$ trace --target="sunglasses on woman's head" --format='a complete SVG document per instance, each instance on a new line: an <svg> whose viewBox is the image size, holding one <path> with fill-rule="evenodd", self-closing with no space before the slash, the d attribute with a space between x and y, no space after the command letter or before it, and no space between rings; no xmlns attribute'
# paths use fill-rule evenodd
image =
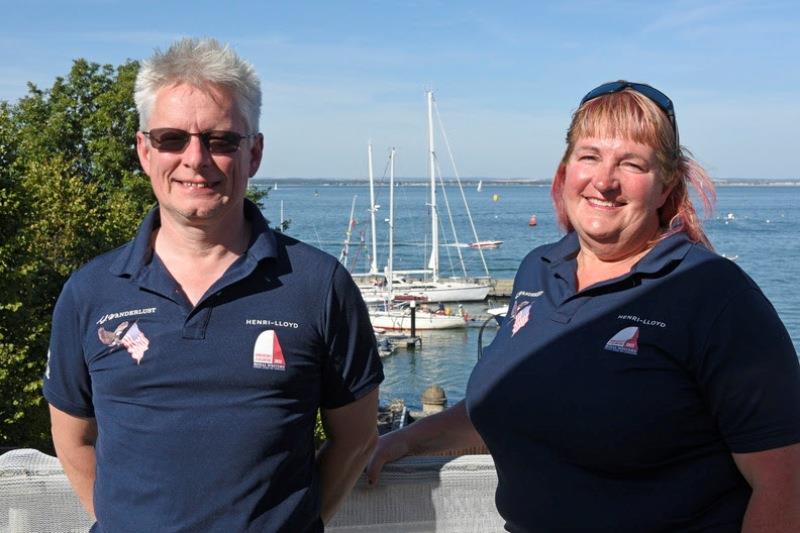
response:
<svg viewBox="0 0 800 533"><path fill-rule="evenodd" d="M615 93L623 90L629 88L643 95L657 105L667 116L673 128L675 136L678 155L680 155L680 146L677 123L675 115L674 106L670 98L660 91L651 86L646 84L620 80L601 85L592 90L583 97L580 102L580 106L589 101L604 95Z"/></svg>
<svg viewBox="0 0 800 533"><path fill-rule="evenodd" d="M171 152L182 152L189 143L192 136L197 136L208 151L212 154L229 154L238 151L242 139L254 137L258 134L242 135L234 131L214 130L192 133L176 128L156 128L141 132L149 138L153 147L160 151Z"/></svg>

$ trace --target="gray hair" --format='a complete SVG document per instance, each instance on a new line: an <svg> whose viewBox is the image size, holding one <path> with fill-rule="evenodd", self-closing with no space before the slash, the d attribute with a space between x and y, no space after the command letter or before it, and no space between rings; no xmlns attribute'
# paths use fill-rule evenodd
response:
<svg viewBox="0 0 800 533"><path fill-rule="evenodd" d="M258 129L261 103L260 81L252 65L242 59L227 45L223 45L213 38L200 39L184 38L172 44L165 53L157 49L151 58L143 61L135 82L134 98L139 116L140 130L147 130L158 90L168 85L185 83L202 89L210 85L222 87L232 91L236 108L243 118L248 129L247 134L257 133Z"/></svg>

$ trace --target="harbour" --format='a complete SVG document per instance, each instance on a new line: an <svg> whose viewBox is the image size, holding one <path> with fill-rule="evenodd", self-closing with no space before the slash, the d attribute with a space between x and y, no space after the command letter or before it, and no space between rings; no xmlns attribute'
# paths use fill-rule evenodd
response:
<svg viewBox="0 0 800 533"><path fill-rule="evenodd" d="M480 238L503 240L503 246L483 251L494 283L487 301L462 304L468 315L476 319L463 329L416 333L422 342L412 350L400 345L383 360L386 378L381 387L381 403L387 404L394 399L401 399L412 409L421 409L421 396L427 386L436 383L443 388L450 404L463 398L468 379L477 357L480 317L488 317L486 309L502 305L510 293L514 275L521 260L534 247L557 240L563 234L556 225L547 186L540 184L501 184L483 179L481 192L474 186L465 185L465 192ZM717 252L735 260L759 285L775 307L788 330L796 349L800 348L800 288L796 281L800 268L800 238L797 233L800 222L800 187L748 186L719 186L716 211L704 224ZM353 196L357 196L351 257L357 270L368 269L368 184L361 182L280 182L264 201L264 214L274 222L279 220L281 202L290 224L286 233L338 257L345 237L347 219ZM430 243L424 238L430 221L419 207L425 203L427 188L400 178L395 190L396 212L394 262L400 269L415 269L424 265L430 252ZM375 203L379 204L377 230L377 259L381 269L387 260L388 179L377 172ZM470 272L480 272L480 261L476 249L464 248L464 259ZM496 329L488 325L483 333L483 345L490 343ZM447 251L453 243L443 244L443 265L450 266ZM538 222L534 228L527 223L532 214L537 214ZM447 194L456 195L459 189L454 185L447 187ZM362 230L365 246L358 247ZM274 179L263 185L274 187ZM467 224L462 217L455 224Z"/></svg>

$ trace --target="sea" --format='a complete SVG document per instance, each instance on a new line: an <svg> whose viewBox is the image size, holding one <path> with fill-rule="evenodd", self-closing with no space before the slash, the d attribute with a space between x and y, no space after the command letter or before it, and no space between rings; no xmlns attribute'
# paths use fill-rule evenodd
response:
<svg viewBox="0 0 800 533"><path fill-rule="evenodd" d="M563 235L556 223L547 185L482 182L481 191L473 180L462 185L449 185L438 191L437 211L440 215L440 264L444 275L486 276L486 270L494 279L512 279L523 257L534 247L557 240ZM774 306L790 334L797 352L800 347L800 186L718 186L715 211L705 221L705 229L717 252L734 261L756 281ZM270 189L262 210L273 226L288 219L287 234L316 246L345 262L351 272L368 272L372 253L369 185L361 182L334 181L305 183L298 181L259 184ZM487 346L497 331L491 322L481 330L487 308L505 304L500 300L464 305L471 316L477 318L468 329L434 332L417 332L423 342L413 350L400 347L383 359L385 377L380 393L382 404L401 398L412 409L420 409L423 390L435 383L444 389L450 405L464 397L467 380L477 360L479 338ZM398 181L395 188L394 231L394 270L424 269L430 253L429 187L422 182ZM384 179L376 185L376 263L382 271L388 259L389 188ZM477 240L502 240L501 247L480 252L466 245ZM528 225L532 215L537 225ZM354 224L349 224L352 207ZM464 198L472 221L464 207Z"/></svg>

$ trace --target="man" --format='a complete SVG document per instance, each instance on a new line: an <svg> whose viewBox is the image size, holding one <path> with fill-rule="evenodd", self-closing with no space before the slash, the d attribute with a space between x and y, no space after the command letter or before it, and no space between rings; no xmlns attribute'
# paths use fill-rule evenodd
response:
<svg viewBox="0 0 800 533"><path fill-rule="evenodd" d="M334 258L270 229L256 206L244 198L248 182L260 165L264 139L258 131L261 86L251 66L214 40L185 39L144 62L135 85L141 131L136 135L138 157L159 202L131 242L90 262L68 280L56 305L44 394L50 405L54 444L62 465L85 508L98 519L92 531L112 532L197 531L321 531L354 484L376 442L377 389L383 375L366 309L349 275ZM318 406L329 439L315 455L313 433Z"/></svg>

